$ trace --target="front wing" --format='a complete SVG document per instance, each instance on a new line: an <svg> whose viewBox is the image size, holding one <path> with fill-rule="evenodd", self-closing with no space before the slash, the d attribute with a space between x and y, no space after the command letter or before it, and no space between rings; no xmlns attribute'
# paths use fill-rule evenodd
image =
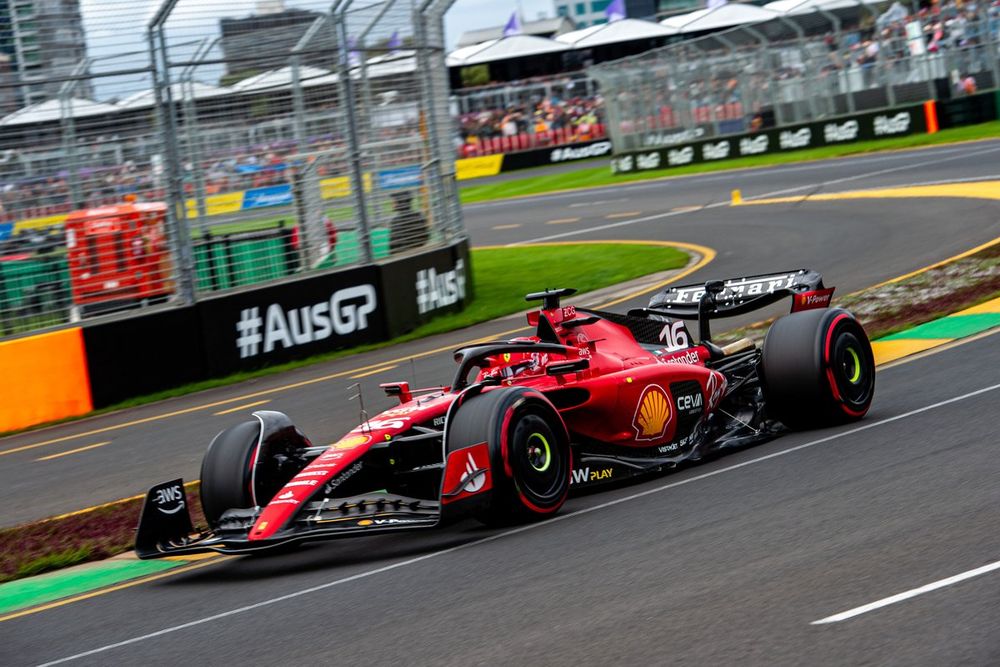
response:
<svg viewBox="0 0 1000 667"><path fill-rule="evenodd" d="M293 543L434 527L440 524L441 514L438 502L385 494L372 494L362 497L317 501L308 503L289 526L267 539L251 539L250 533L261 509L230 510L221 517L217 531L194 531L184 492L183 480L178 479L155 486L148 491L141 513L136 538L136 554L142 559L208 552L231 554L254 553Z"/></svg>

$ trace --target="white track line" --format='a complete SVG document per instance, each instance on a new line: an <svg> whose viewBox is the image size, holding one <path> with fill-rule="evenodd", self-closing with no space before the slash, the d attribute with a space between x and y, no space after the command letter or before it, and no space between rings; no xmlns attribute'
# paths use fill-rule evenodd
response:
<svg viewBox="0 0 1000 667"><path fill-rule="evenodd" d="M1000 145L975 152L950 157L911 163L904 165L855 174L851 176L777 190L746 197L745 200L764 199L796 192L813 190L818 191L830 186L925 166L935 165L954 160L965 159L978 155L1000 151ZM693 211L689 210L670 211L602 225L581 228L576 230L509 243L507 247L550 241L562 238L573 236L677 216L730 205L730 200L711 203ZM882 187L903 188L909 185L902 184ZM956 182L968 182L965 178L956 180ZM945 182L935 182L940 184Z"/></svg>
<svg viewBox="0 0 1000 667"><path fill-rule="evenodd" d="M398 562L245 606L121 641L45 663L41 667L60 664L87 657L247 612L383 573L412 565L458 551L471 548L542 527L554 523L601 510L712 477L737 470L897 421L999 389L999 383L891 417L861 425L857 427L784 450L626 496L597 505L554 517L545 521L531 524L459 545Z"/></svg>
<svg viewBox="0 0 1000 667"><path fill-rule="evenodd" d="M1000 560L992 563L895 595L821 619L812 622L811 625L819 625L840 622L866 613L887 606L939 589L1000 569Z"/></svg>

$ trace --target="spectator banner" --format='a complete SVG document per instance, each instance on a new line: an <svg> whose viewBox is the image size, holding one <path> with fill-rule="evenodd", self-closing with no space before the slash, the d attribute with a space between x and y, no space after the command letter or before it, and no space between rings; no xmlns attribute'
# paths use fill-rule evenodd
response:
<svg viewBox="0 0 1000 667"><path fill-rule="evenodd" d="M711 124L701 124L687 128L677 128L666 130L653 130L643 134L641 139L643 148L657 148L687 143L709 138L714 135L713 128ZM742 131L742 126L735 131Z"/></svg>
<svg viewBox="0 0 1000 667"><path fill-rule="evenodd" d="M408 166L405 167L383 170L377 173L377 179L378 187L382 190L389 190L420 187L423 183L422 174L419 166Z"/></svg>
<svg viewBox="0 0 1000 667"><path fill-rule="evenodd" d="M389 321L389 335L393 337L407 332L441 314L461 311L471 297L471 281L468 246L467 242L463 241L455 246L386 263L381 266L386 308Z"/></svg>
<svg viewBox="0 0 1000 667"><path fill-rule="evenodd" d="M500 173L505 157L504 153L491 155L460 159L456 161L456 178L458 181L497 175Z"/></svg>
<svg viewBox="0 0 1000 667"><path fill-rule="evenodd" d="M387 312L379 272L376 266L366 266L277 284L255 290L205 299L197 303L207 359L208 376L216 376L304 357L361 343L386 339Z"/></svg>
<svg viewBox="0 0 1000 667"><path fill-rule="evenodd" d="M608 140L600 140L506 154L503 160L501 172L508 172L528 168L581 160L609 155L612 151L612 143Z"/></svg>
<svg viewBox="0 0 1000 667"><path fill-rule="evenodd" d="M783 152L860 141L902 136L926 131L926 122L922 106L893 109L824 121L773 129L757 133L715 138L647 151L635 151L615 156L612 160L612 173L625 173L668 168L698 163Z"/></svg>
<svg viewBox="0 0 1000 667"><path fill-rule="evenodd" d="M247 210L266 207L290 205L293 201L292 191L290 184L277 185L247 190L244 194L242 205L242 210Z"/></svg>

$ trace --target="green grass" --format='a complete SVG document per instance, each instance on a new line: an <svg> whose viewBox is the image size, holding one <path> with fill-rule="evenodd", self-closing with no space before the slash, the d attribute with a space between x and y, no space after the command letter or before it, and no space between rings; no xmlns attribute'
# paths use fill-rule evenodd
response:
<svg viewBox="0 0 1000 667"><path fill-rule="evenodd" d="M523 298L524 294L547 287L573 287L583 293L650 274L685 266L689 257L685 252L668 246L608 243L472 249L472 260L474 299L462 312L439 317L402 336L386 341L335 351L265 368L197 382L135 398L92 412L88 416L132 407L287 371L470 326L529 308ZM71 418L25 429L30 430L77 419Z"/></svg>
<svg viewBox="0 0 1000 667"><path fill-rule="evenodd" d="M676 176L792 163L886 151L1000 137L1000 120L987 123L943 130L935 134L918 134L891 139L869 141L790 152L744 158L665 169L614 175L606 165L557 174L540 174L519 179L487 184L464 185L459 192L462 203L471 203L538 194L568 189L587 188Z"/></svg>

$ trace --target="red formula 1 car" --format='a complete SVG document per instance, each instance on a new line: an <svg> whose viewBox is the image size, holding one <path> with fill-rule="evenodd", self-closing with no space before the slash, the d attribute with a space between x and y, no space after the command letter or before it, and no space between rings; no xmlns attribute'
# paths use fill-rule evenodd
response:
<svg viewBox="0 0 1000 667"><path fill-rule="evenodd" d="M868 410L874 391L874 359L865 331L848 311L828 308L832 294L816 272L803 270L672 288L653 297L649 307L620 314L560 305L574 290L562 289L527 295L543 304L527 316L536 331L532 337L474 345L456 350L457 372L449 386L414 391L404 382L381 385L400 404L364 421L330 447L314 447L283 413L260 410L251 420L222 431L210 444L201 468L201 499L209 530L193 532L180 479L150 489L138 527L136 550L141 559L210 550L226 553L254 552L301 541L437 526L470 515L492 525L547 517L558 511L572 489L663 470L725 450L763 442L787 428L822 426L861 418ZM761 348L746 339L721 347L711 341L710 320L758 309L791 295L793 312L772 324ZM694 345L683 320L698 320L700 341Z"/></svg>

